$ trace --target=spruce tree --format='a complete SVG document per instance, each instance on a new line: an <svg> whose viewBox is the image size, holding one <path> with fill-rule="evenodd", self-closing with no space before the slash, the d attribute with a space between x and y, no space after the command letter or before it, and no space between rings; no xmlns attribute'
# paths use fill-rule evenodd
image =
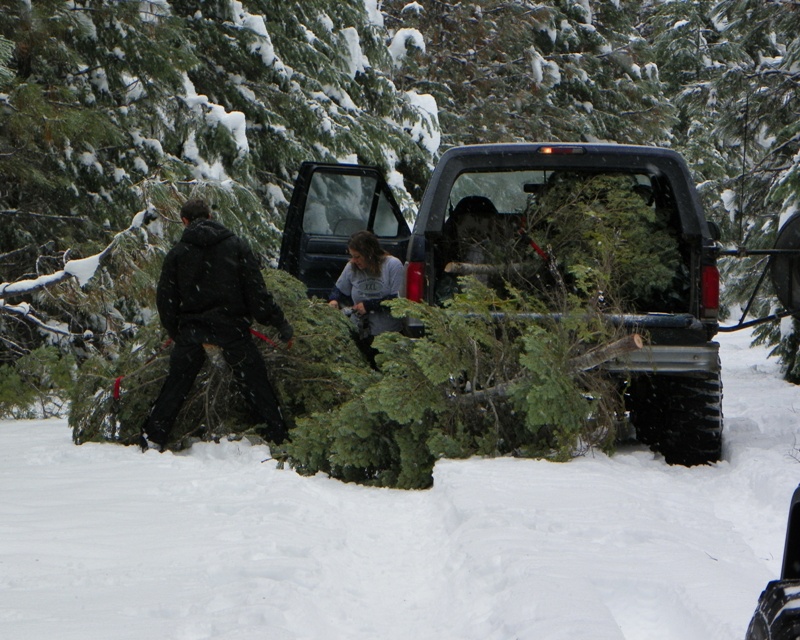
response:
<svg viewBox="0 0 800 640"><path fill-rule="evenodd" d="M715 19L726 27L724 33L736 52L713 83L713 89L720 98L720 117L716 126L717 134L735 151L731 163L738 167L728 184L728 208L734 221L733 243L749 248L768 248L773 245L781 222L797 210L800 183L796 160L800 147L798 123L800 119L800 107L796 99L800 17L789 2L760 3L737 0L728 0L717 3ZM772 324L758 328L759 340L775 345L790 380L800 381L797 353L797 327L789 323ZM731 303L742 303L750 299L754 286L752 274L767 267L767 258L753 258L746 264L731 258L725 266L727 294ZM775 309L775 301L768 281L754 301L753 316L766 315Z"/></svg>
<svg viewBox="0 0 800 640"><path fill-rule="evenodd" d="M154 321L152 290L163 253L181 231L177 211L187 196L206 196L222 222L251 241L266 263L275 265L282 223L296 169L302 160L355 161L379 165L390 177L398 199L411 216L412 198L429 171L434 150L427 142L436 135L434 118L391 83L385 30L368 19L363 3L319 0L299 6L253 0L241 3L127 2L108 0L33 3L5 1L0 17L0 36L13 46L0 44L0 81L4 82L0 111L0 206L4 223L0 229L0 281L2 288L0 361L10 362L39 345L56 328L64 349L82 357L115 355L144 323ZM60 277L58 286L23 288L18 281L40 282L43 276L63 274L69 261L101 254L103 258L88 283Z"/></svg>
<svg viewBox="0 0 800 640"><path fill-rule="evenodd" d="M715 127L725 108L714 84L731 60L738 56L736 44L728 41L722 31L722 26L714 18L714 0L680 0L666 3L659 2L647 3L642 12L640 30L650 42L660 78L676 111L677 119L670 131L670 144L684 155L691 168L707 211L712 219L721 226L726 237L731 235L730 217L724 206L723 195L729 187L728 179L738 171L737 148Z"/></svg>
<svg viewBox="0 0 800 640"><path fill-rule="evenodd" d="M414 2L415 8L400 0L383 3L391 18L386 20L401 53L394 68L397 86L430 92L438 101L444 141L447 146L475 142L606 140L633 143L662 143L668 141L673 116L647 41L637 32L635 19L641 3L627 2L586 2L556 1L537 4L491 0L469 3ZM419 30L423 37L421 47L418 39L410 37L409 29Z"/></svg>

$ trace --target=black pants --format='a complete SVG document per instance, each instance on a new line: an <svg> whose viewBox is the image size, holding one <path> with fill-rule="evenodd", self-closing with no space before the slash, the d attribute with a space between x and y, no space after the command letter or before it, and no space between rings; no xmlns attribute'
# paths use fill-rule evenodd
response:
<svg viewBox="0 0 800 640"><path fill-rule="evenodd" d="M202 328L189 328L182 331L175 341L170 358L169 372L158 397L152 408L145 427L145 431L149 439L163 446L167 443L176 418L194 382L206 359L203 343L215 344L221 348L225 359L232 369L235 380L259 422L266 425L265 439L276 444L284 442L288 435L278 402L268 377L266 366L251 336L239 331L215 331L212 336L209 331Z"/></svg>

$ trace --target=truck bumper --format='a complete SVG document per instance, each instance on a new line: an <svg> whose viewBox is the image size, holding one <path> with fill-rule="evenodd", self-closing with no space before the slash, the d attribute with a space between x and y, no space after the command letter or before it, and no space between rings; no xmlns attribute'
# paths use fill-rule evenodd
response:
<svg viewBox="0 0 800 640"><path fill-rule="evenodd" d="M610 321L617 326L623 326L629 331L652 337L653 344L647 344L641 349L627 354L607 364L606 369L614 373L695 374L708 373L720 373L719 346L718 342L706 341L707 329L703 323L690 314L642 314L609 316Z"/></svg>
<svg viewBox="0 0 800 640"><path fill-rule="evenodd" d="M647 345L641 349L631 352L604 364L602 368L611 373L643 373L668 374L718 373L720 369L719 354L719 344L714 341L700 345L683 346L675 345Z"/></svg>

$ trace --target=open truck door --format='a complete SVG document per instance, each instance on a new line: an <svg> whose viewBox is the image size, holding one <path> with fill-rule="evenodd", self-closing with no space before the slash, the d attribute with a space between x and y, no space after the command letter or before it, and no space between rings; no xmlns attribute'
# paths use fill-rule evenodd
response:
<svg viewBox="0 0 800 640"><path fill-rule="evenodd" d="M309 296L327 297L349 258L347 246L350 236L357 231L367 229L375 234L386 251L405 262L410 230L379 168L357 165L305 162L300 167L285 222L279 262L279 268L288 272L306 284Z"/></svg>

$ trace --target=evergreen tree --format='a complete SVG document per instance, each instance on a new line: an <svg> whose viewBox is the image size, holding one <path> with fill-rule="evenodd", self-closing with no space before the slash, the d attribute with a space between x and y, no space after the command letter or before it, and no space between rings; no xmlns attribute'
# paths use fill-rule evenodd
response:
<svg viewBox="0 0 800 640"><path fill-rule="evenodd" d="M605 140L633 143L662 143L668 141L673 116L647 42L637 31L635 20L640 3L555 1L543 3L510 2L492 0L470 3L421 2L408 4L401 0L383 3L391 18L386 20L393 33L396 62L395 80L398 86L427 91L438 99L444 144L525 140ZM423 38L413 38L416 29Z"/></svg>
<svg viewBox="0 0 800 640"><path fill-rule="evenodd" d="M675 2L648 2L643 9L640 30L652 45L653 53L666 94L676 109L677 119L672 128L670 144L680 151L691 167L707 212L722 228L726 237L731 237L731 226L723 198L730 176L735 175L740 164L737 158L738 145L734 145L714 126L721 116L720 100L714 83L727 66L738 55L736 45L728 41L721 31L721 26L714 18L715 1L710 0L679 0Z"/></svg>
<svg viewBox="0 0 800 640"><path fill-rule="evenodd" d="M0 206L4 223L0 229L1 361L11 362L43 342L43 332L62 336L66 348L84 357L96 351L112 355L126 336L153 317L152 292L162 253L181 230L176 211L187 196L208 197L222 222L250 240L268 262L277 256L281 223L297 166L304 160L349 160L379 165L392 179L399 200L410 213L413 202L409 192L425 180L434 150L425 142L436 135L435 119L405 92L399 92L388 77L389 56L382 27L369 21L362 1L319 0L297 5L253 0L246 2L119 2L115 0L81 0L71 3L4 0L0 23L0 78L5 83L0 104ZM78 283L69 279L69 261L99 255L104 255L92 278ZM44 282L56 275L58 291L46 294Z"/></svg>
<svg viewBox="0 0 800 640"><path fill-rule="evenodd" d="M735 150L738 170L728 184L728 208L735 221L733 237L738 244L750 248L767 248L773 245L781 222L797 210L800 180L796 159L800 149L800 105L797 100L800 16L792 2L761 3L738 0L725 0L716 6L715 20L724 26L724 33L738 56L731 59L713 84L722 106L716 127L719 136ZM759 339L774 344L790 380L800 381L797 353L797 328L785 324L764 325L758 329ZM725 268L730 302L746 302L753 290L753 273L767 267L767 259L757 259L744 266L732 261ZM776 305L768 284L759 293L752 308L755 315L767 315Z"/></svg>
<svg viewBox="0 0 800 640"><path fill-rule="evenodd" d="M643 14L645 35L653 41L661 75L679 111L679 121L674 130L674 144L690 162L707 209L721 229L724 248L768 249L773 245L780 222L797 209L798 188L796 155L798 151L796 89L797 85L798 15L792 2L765 3L731 0L710 2L689 0L664 3L648 3ZM721 259L725 303L732 308L750 303L752 295L751 317L766 316L775 310L775 301L769 279L756 291L757 276L769 265L767 257L736 258ZM796 371L796 338L788 323L762 325L757 331L759 340L774 343L791 379L800 380Z"/></svg>

